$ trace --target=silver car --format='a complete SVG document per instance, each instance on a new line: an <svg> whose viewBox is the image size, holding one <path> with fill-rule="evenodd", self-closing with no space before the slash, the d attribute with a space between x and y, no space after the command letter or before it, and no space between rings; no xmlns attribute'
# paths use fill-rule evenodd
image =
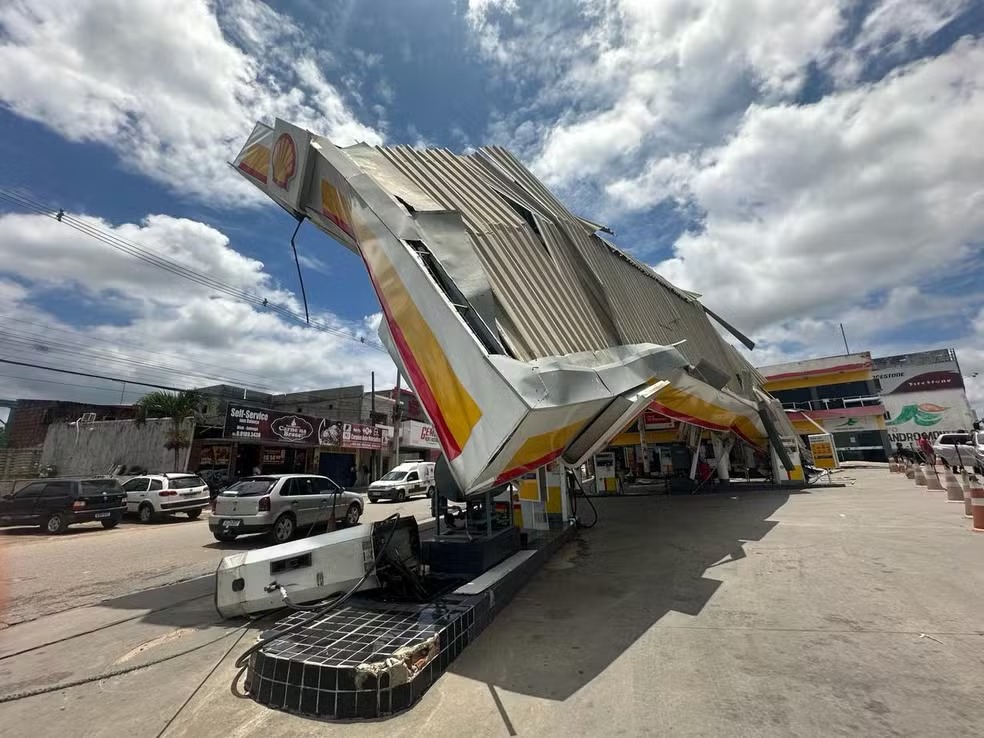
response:
<svg viewBox="0 0 984 738"><path fill-rule="evenodd" d="M214 510L209 520L209 527L217 541L233 541L237 536L255 533L267 533L271 542L277 544L291 540L299 530L306 536L316 525L328 523L333 511L336 519L354 526L364 510L361 495L344 491L328 477L302 474L275 474L244 478L224 490L216 497Z"/></svg>

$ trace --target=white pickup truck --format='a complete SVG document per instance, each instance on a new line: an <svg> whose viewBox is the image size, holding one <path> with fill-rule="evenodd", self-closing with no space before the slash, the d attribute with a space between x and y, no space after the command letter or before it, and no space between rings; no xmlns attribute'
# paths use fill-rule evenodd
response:
<svg viewBox="0 0 984 738"><path fill-rule="evenodd" d="M933 444L933 450L938 457L943 459L948 466L955 468L973 469L978 473L984 474L984 431L973 431L969 433L944 433L937 437Z"/></svg>

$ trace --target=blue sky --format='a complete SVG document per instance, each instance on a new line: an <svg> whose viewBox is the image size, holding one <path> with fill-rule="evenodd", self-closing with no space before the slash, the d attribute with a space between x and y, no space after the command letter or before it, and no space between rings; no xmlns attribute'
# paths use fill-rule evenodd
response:
<svg viewBox="0 0 984 738"><path fill-rule="evenodd" d="M984 153L978 143L984 112L984 6L971 0L666 1L450 0L319 2L92 0L5 3L0 13L0 186L64 211L79 224L132 241L291 310L301 310L288 241L294 222L249 189L227 166L254 121L280 115L337 141L442 146L458 151L493 143L510 147L578 213L612 226L618 243L682 286L703 293L706 302L760 342L751 359L756 365L841 351L838 323L845 323L853 349L892 353L949 345L957 347L964 371L984 371ZM379 307L358 258L306 225L298 238L312 312L331 332L316 331L135 261L68 226L0 199L0 356L180 385L219 377L279 390L365 382L373 370L389 385L395 373L386 355L338 334L373 338ZM116 402L120 385L0 365L0 396L56 396ZM969 385L977 407L984 405L984 380ZM84 345L101 347L97 356L79 353Z"/></svg>

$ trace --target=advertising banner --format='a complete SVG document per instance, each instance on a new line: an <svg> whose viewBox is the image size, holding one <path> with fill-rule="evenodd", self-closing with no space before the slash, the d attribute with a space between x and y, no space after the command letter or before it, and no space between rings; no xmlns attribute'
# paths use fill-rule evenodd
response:
<svg viewBox="0 0 984 738"><path fill-rule="evenodd" d="M823 427L827 431L831 433L882 430L886 430L885 419L878 414L877 416L855 416L847 417L823 418L818 421Z"/></svg>
<svg viewBox="0 0 984 738"><path fill-rule="evenodd" d="M962 430L969 431L972 427L973 417L964 392L960 389L920 393L899 393L883 396L885 406L890 416L886 424L892 446L900 442L905 447L923 437L933 440L942 433Z"/></svg>
<svg viewBox="0 0 984 738"><path fill-rule="evenodd" d="M440 443L436 432L433 426L429 424L416 421L405 421L401 426L401 446L412 448L440 449Z"/></svg>
<svg viewBox="0 0 984 738"><path fill-rule="evenodd" d="M891 394L925 392L929 391L965 388L956 360L933 363L919 363L895 365L889 367L877 368L873 371L873 377L880 382L882 396Z"/></svg>
<svg viewBox="0 0 984 738"><path fill-rule="evenodd" d="M384 429L379 426L365 425L325 419L320 422L318 433L319 443L323 446L332 446L342 448L380 450L383 446Z"/></svg>
<svg viewBox="0 0 984 738"><path fill-rule="evenodd" d="M838 467L838 461L834 450L834 446L830 435L826 434L816 434L808 436L811 451L814 458L814 465L820 468L832 469Z"/></svg>
<svg viewBox="0 0 984 738"><path fill-rule="evenodd" d="M223 435L228 438L250 440L261 442L283 442L301 445L315 445L317 441L315 435L318 419L304 415L280 412L230 403L227 410Z"/></svg>
<svg viewBox="0 0 984 738"><path fill-rule="evenodd" d="M644 422L646 430L670 430L674 428L674 421L671 419L653 410L646 410L644 413Z"/></svg>

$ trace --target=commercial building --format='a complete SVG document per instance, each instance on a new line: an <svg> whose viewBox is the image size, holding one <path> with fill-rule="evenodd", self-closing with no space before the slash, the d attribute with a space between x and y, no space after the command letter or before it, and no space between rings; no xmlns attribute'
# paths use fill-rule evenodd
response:
<svg viewBox="0 0 984 738"><path fill-rule="evenodd" d="M908 448L922 436L932 440L942 433L970 429L976 419L966 395L965 387L955 352L951 347L937 350L897 355L873 359L874 377L880 385L880 394L885 406L889 441L894 446L899 443Z"/></svg>
<svg viewBox="0 0 984 738"><path fill-rule="evenodd" d="M885 419L886 408L880 395L872 358L869 352L819 358L760 367L759 372L766 378L764 389L781 402L798 434L804 438L813 434L826 433L831 435L840 460L885 461L890 453L889 437Z"/></svg>

